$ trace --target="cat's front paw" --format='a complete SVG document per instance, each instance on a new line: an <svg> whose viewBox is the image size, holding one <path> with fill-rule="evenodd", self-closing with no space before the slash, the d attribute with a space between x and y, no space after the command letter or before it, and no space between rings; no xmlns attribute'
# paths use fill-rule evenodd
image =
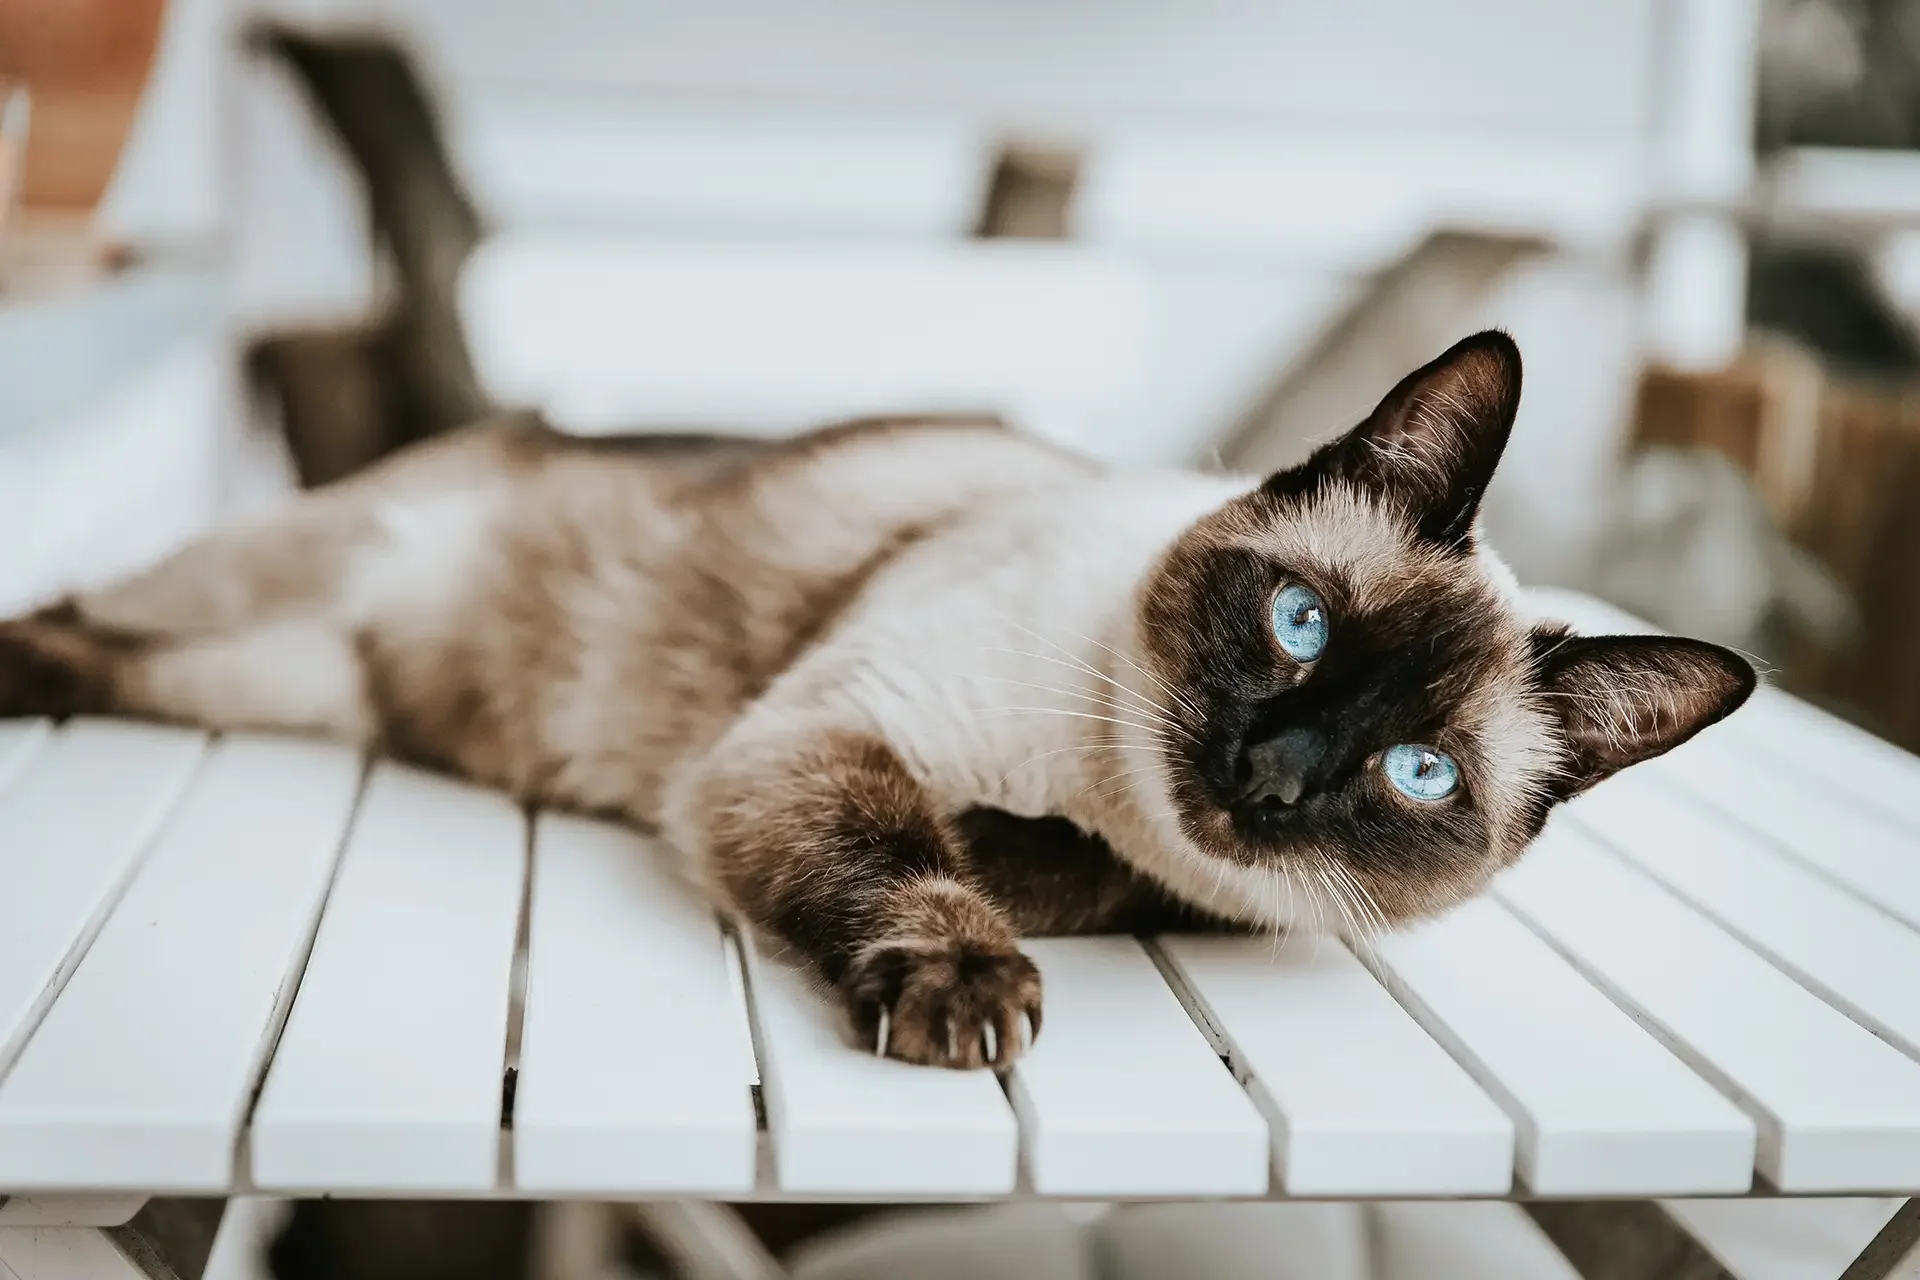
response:
<svg viewBox="0 0 1920 1280"><path fill-rule="evenodd" d="M857 1032L879 1054L914 1063L955 1068L1006 1067L1040 1030L1042 985L1038 969L1015 945L915 938L877 941L858 954L843 977L840 989Z"/></svg>

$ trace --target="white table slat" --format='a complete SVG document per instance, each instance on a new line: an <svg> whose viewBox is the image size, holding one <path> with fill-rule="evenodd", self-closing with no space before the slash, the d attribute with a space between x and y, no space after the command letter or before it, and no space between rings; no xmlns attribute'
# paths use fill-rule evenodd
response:
<svg viewBox="0 0 1920 1280"><path fill-rule="evenodd" d="M46 746L51 736L51 725L46 720L26 719L0 720L0 790L4 790L7 785L32 756Z"/></svg>
<svg viewBox="0 0 1920 1280"><path fill-rule="evenodd" d="M1920 1066L1828 1005L1664 887L1558 817L1527 856L1494 882L1494 892L1702 1074L1746 1108L1759 1125L1757 1166L1779 1189L1801 1193L1920 1186Z"/></svg>
<svg viewBox="0 0 1920 1280"><path fill-rule="evenodd" d="M988 1195L1009 1193L1016 1181L1018 1132L1013 1113L992 1072L931 1069L882 1058L850 1043L840 1015L795 967L765 955L751 940L743 940L767 1118L778 1186L791 1194Z"/></svg>
<svg viewBox="0 0 1920 1280"><path fill-rule="evenodd" d="M1041 970L1045 991L1044 1032L1011 1073L1009 1092L1026 1136L1028 1175L1036 1192L1065 1195L1248 1195L1267 1191L1272 1148L1267 1124L1139 944L1130 937L1034 939L1024 946Z"/></svg>
<svg viewBox="0 0 1920 1280"><path fill-rule="evenodd" d="M513 1119L514 1181L523 1189L555 1194L748 1191L754 1183L757 1133L751 1090L754 1068L742 1010L736 1003L728 949L713 911L675 877L662 849L625 828L549 813L536 821L532 885L527 1006Z"/></svg>
<svg viewBox="0 0 1920 1280"><path fill-rule="evenodd" d="M204 749L204 735L143 725L78 720L57 733L46 749L31 758L0 797L0 977L0 1079L5 1074L32 1029L66 981L106 917L128 875L179 797Z"/></svg>
<svg viewBox="0 0 1920 1280"><path fill-rule="evenodd" d="M1623 776L1576 802L1565 817L1696 906L1839 1009L1918 1059L1920 1054L1920 933L1849 893L1694 800L1653 780Z"/></svg>
<svg viewBox="0 0 1920 1280"><path fill-rule="evenodd" d="M1833 715L1777 689L1764 686L1757 691L1746 713L1730 718L1726 727L1831 788L1866 803L1871 810L1897 818L1909 831L1920 832L1920 759L1903 749Z"/></svg>
<svg viewBox="0 0 1920 1280"><path fill-rule="evenodd" d="M1514 1162L1514 1126L1502 1111L1336 939L1299 935L1287 939L1169 936L1157 942L1200 1018L1222 1038L1235 1068L1272 1124L1281 1183L1293 1195L1502 1194L1510 1189Z"/></svg>
<svg viewBox="0 0 1920 1280"><path fill-rule="evenodd" d="M156 1192L223 1191L232 1184L237 1137L268 1049L291 998L354 803L361 770L358 754L341 746L288 739L230 738L216 744L114 912L0 1088L0 1184L57 1189L136 1187Z"/></svg>
<svg viewBox="0 0 1920 1280"><path fill-rule="evenodd" d="M252 1181L270 1190L477 1190L497 1185L503 1070L513 961L526 863L525 819L507 797L393 764L373 769L298 995L252 1119Z"/></svg>
<svg viewBox="0 0 1920 1280"><path fill-rule="evenodd" d="M1548 1195L1693 1194L1745 1191L1752 1182L1756 1139L1754 1123L1618 1008L1497 902L1481 897L1432 922L1375 938L1365 956L1388 988L1512 1115L1519 1129L1518 1168L1531 1191Z"/></svg>
<svg viewBox="0 0 1920 1280"><path fill-rule="evenodd" d="M1744 739L1715 737L1696 741L1643 768L1646 773L1698 797L1719 813L1725 825L1748 828L1913 926L1920 928L1920 827L1910 829L1894 817L1866 805L1765 750L1748 745Z"/></svg>

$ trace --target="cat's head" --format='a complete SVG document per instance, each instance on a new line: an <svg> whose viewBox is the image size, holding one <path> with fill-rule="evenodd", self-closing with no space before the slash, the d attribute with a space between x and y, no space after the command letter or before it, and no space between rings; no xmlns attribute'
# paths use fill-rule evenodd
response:
<svg viewBox="0 0 1920 1280"><path fill-rule="evenodd" d="M1521 392L1520 352L1504 333L1471 336L1397 385L1361 425L1202 521L1172 546L1142 592L1138 631L1145 662L1177 727L1162 746L1172 807L1193 849L1223 873L1283 871L1326 894L1360 895L1329 887L1349 878L1389 923L1431 913L1471 895L1536 836L1553 807L1625 767L1661 754L1739 707L1756 683L1751 665L1727 650L1695 640L1658 637L1579 637L1523 617L1505 569L1476 544L1477 508L1508 440Z"/></svg>

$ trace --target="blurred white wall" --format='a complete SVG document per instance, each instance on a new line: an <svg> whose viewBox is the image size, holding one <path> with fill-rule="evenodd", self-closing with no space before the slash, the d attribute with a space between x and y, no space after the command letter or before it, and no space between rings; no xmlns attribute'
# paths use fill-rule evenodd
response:
<svg viewBox="0 0 1920 1280"><path fill-rule="evenodd" d="M967 0L702 0L317 0L270 0L262 7L294 17L391 22L419 36L446 74L466 83L628 91L642 90L962 109L1010 123L1069 127L1131 115L1209 115L1328 122L1455 125L1606 133L1638 130L1649 117L1652 0L1459 0L1445 7L1391 0L1243 4L1228 0Z"/></svg>
<svg viewBox="0 0 1920 1280"><path fill-rule="evenodd" d="M259 7L298 20L386 24L413 35L442 91L455 152L483 207L505 233L553 234L578 227L660 239L925 243L955 239L973 220L991 150L1009 132L1081 144L1088 158L1074 222L1081 245L1132 261L1148 282L1150 330L1138 367L1115 371L1137 388L1080 441L1119 460L1194 459L1362 278L1438 223L1542 231L1585 247L1618 245L1635 217L1651 104L1654 4L1584 2L1544 8L1517 0L1472 0L1470 13L1378 0L1348 6L1034 3L725 0L718 4L286 0ZM372 277L349 180L275 71L247 72L238 307L251 321L330 317L370 297ZM635 419L687 409L633 398L624 408Z"/></svg>
<svg viewBox="0 0 1920 1280"><path fill-rule="evenodd" d="M1538 232L1563 244L1566 256L1527 268L1491 298L1485 318L1519 334L1530 368L1522 427L1489 516L1545 575L1576 559L1601 461L1613 448L1642 334L1626 246L1656 182L1665 109L1658 53L1673 12L1651 0L1463 0L1447 7L1379 0L1339 4L1150 0L1119 7L1090 0L706 0L176 0L149 109L110 207L114 226L158 243L207 236L226 245L231 312L242 327L347 319L378 294L353 178L278 68L220 52L233 25L255 11L315 23L387 26L412 35L441 93L457 161L500 236L552 240L580 230L629 239L642 253L688 243L831 255L864 243L897 255L944 255L973 220L992 150L1011 134L1084 148L1075 245L1051 251L1120 265L1138 278L1139 335L1111 346L1111 394L1064 418L1077 443L1120 461L1194 462L1369 274L1437 225ZM738 386L716 378L705 401L682 383L652 400L632 376L594 384L576 371L570 394L599 417L750 419ZM592 301L539 317L553 348L569 346L568 326L604 323L606 307ZM1060 335L1082 382L1101 355ZM830 413L834 393L818 387L796 416ZM1006 306L1024 313L1038 305L1014 289ZM751 370L766 353L740 349L737 366ZM1044 368L1051 353L1036 336L1032 362Z"/></svg>

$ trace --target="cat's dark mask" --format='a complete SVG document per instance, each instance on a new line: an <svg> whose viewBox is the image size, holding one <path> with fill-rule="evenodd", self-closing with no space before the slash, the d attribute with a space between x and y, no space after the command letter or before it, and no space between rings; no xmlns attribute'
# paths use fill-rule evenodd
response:
<svg viewBox="0 0 1920 1280"><path fill-rule="evenodd" d="M1625 767L1661 754L1740 706L1756 681L1749 663L1720 647L1676 637L1580 637L1526 620L1506 569L1477 543L1476 516L1514 423L1522 384L1519 350L1504 333L1473 335L1399 383L1362 424L1196 525L1170 551L1143 592L1138 634L1155 678L1178 690L1180 729L1164 749L1170 803L1194 849L1238 875L1269 870L1375 908L1389 922L1432 912L1470 895L1525 848L1554 806ZM1349 880L1360 894L1326 887Z"/></svg>

